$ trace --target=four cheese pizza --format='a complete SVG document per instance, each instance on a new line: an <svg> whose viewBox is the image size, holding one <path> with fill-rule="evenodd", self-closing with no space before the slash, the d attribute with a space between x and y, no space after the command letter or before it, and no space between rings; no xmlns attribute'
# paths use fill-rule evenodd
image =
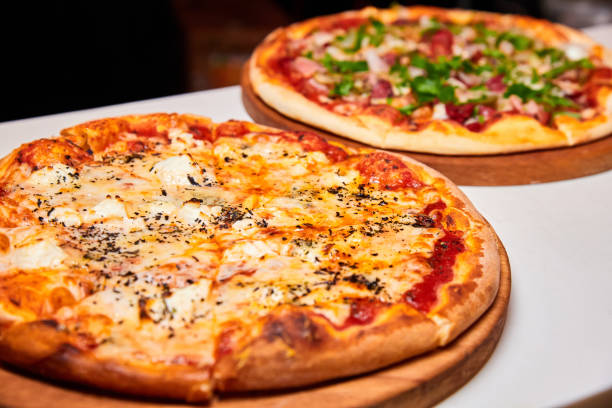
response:
<svg viewBox="0 0 612 408"><path fill-rule="evenodd" d="M276 30L256 49L249 66L250 81L256 93L269 105L287 116L346 137L379 147L442 154L481 154L514 152L579 144L608 135L612 129L612 54L577 30L528 17L461 10L447 10L428 7L398 7L386 10L371 8L312 19Z"/></svg>
<svg viewBox="0 0 612 408"><path fill-rule="evenodd" d="M490 306L498 288L500 261L494 232L459 189L440 174L406 157L368 149L357 150L329 143L314 133L283 131L236 120L218 124L194 115L157 114L97 120L63 130L60 137L37 140L19 147L0 162L0 360L47 376L131 394L206 401L215 392L293 387L369 371L445 345L458 336Z"/></svg>

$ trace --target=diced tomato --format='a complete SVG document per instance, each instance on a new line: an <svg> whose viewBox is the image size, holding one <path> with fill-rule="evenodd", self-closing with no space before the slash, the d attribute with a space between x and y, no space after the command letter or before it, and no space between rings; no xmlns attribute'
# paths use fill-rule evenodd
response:
<svg viewBox="0 0 612 408"><path fill-rule="evenodd" d="M393 95L393 90L390 82L386 80L382 79L378 79L374 85L372 89L371 97L376 98L384 98L389 97Z"/></svg>
<svg viewBox="0 0 612 408"><path fill-rule="evenodd" d="M506 85L503 81L504 76L500 74L491 78L486 82L486 86L490 91L497 92L501 92L505 91L506 87Z"/></svg>
<svg viewBox="0 0 612 408"><path fill-rule="evenodd" d="M477 122L473 122L466 125L465 126L467 129L473 132L480 132L484 127L484 123Z"/></svg>
<svg viewBox="0 0 612 408"><path fill-rule="evenodd" d="M447 115L451 119L456 121L460 123L464 123L469 117L471 117L474 110L474 105L470 103L461 105L447 104L445 106Z"/></svg>
<svg viewBox="0 0 612 408"><path fill-rule="evenodd" d="M310 77L318 71L324 70L324 68L318 63L310 59L300 56L295 59L291 64L291 69L304 77Z"/></svg>

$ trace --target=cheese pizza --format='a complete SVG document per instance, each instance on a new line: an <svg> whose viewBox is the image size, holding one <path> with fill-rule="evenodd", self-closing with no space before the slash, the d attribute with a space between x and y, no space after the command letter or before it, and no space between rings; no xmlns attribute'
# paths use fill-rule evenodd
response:
<svg viewBox="0 0 612 408"><path fill-rule="evenodd" d="M255 92L269 106L292 118L361 142L379 147L439 154L476 155L515 152L574 145L607 136L612 129L612 53L580 32L560 25L528 17L462 10L450 10L428 7L397 7L384 10L372 8L319 17L278 29L269 35L255 51L249 63L249 78Z"/></svg>
<svg viewBox="0 0 612 408"><path fill-rule="evenodd" d="M329 143L314 133L279 130L239 121L219 123L195 115L156 114L96 120L63 130L60 136L26 143L0 161L0 360L51 377L129 394L204 401L216 392L286 388L366 372L448 344L469 326L489 307L497 292L501 266L494 232L455 185L437 172L403 156L369 149L359 150Z"/></svg>

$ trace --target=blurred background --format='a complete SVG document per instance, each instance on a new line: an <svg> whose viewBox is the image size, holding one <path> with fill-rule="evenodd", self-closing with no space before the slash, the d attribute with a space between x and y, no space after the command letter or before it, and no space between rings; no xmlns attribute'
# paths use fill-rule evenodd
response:
<svg viewBox="0 0 612 408"><path fill-rule="evenodd" d="M395 2L406 5L422 4L524 14L548 19L576 27L583 27L612 22L612 0L437 0L433 1L289 0L197 0L135 1L92 0L88 1L14 2L2 7L2 54L1 65L4 79L2 87L3 107L0 111L0 121L4 121L239 84L240 69L255 46L274 28L310 17L373 5L384 8Z"/></svg>

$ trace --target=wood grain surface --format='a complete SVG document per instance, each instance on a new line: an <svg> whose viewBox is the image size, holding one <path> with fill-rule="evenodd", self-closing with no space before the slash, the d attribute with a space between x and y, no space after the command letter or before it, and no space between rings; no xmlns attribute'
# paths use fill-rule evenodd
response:
<svg viewBox="0 0 612 408"><path fill-rule="evenodd" d="M576 178L603 172L612 168L612 137L608 136L602 139L571 147L517 153L480 156L452 156L396 151L422 162L444 174L457 184L485 186L500 185L518 185L540 183ZM265 125L294 130L305 130L314 131L329 139L354 147L372 147L305 124L285 116L269 106L256 95L249 80L248 63L244 65L241 77L242 98L245 109L254 121Z"/></svg>
<svg viewBox="0 0 612 408"><path fill-rule="evenodd" d="M417 408L430 406L450 395L473 377L485 363L493 351L503 330L511 287L511 277L509 261L504 247L498 239L498 245L501 261L501 277L499 291L492 305L476 323L450 344L443 348L375 372L342 380L333 381L315 386L280 392L265 392L222 395L209 405L213 408L291 407L314 406L318 408L337 408L366 406L395 407L409 406ZM186 407L190 405L175 402L132 398L74 385L42 379L0 364L0 406L11 408L76 408L93 406L99 408L171 408Z"/></svg>

